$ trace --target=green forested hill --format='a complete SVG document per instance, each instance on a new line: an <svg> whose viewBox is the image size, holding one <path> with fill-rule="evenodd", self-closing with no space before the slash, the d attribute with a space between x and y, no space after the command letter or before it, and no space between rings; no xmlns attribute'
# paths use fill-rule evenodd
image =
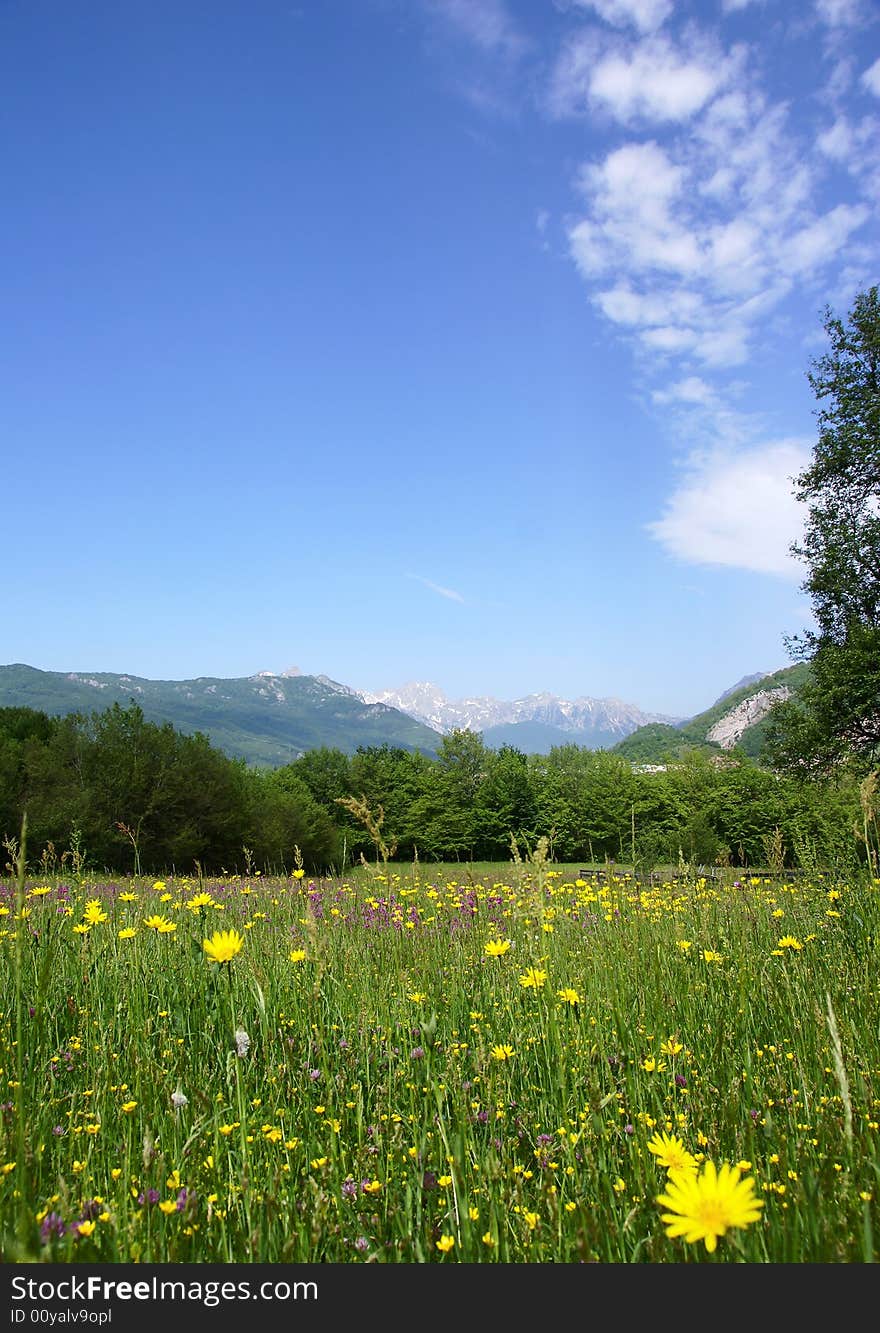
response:
<svg viewBox="0 0 880 1333"><path fill-rule="evenodd" d="M157 681L115 673L47 672L23 664L0 665L0 707L27 707L53 715L102 711L117 703L123 706L136 701L148 722L169 723L186 734L201 732L227 754L266 767L283 766L309 750L325 745L353 755L360 746L392 746L433 755L441 735L399 711L381 704L366 704L350 690L324 677L259 675L243 678L200 678L182 681Z"/></svg>
<svg viewBox="0 0 880 1333"><path fill-rule="evenodd" d="M803 662L769 674L721 697L709 708L676 726L653 724L639 728L613 748L614 752L636 763L658 763L678 758L688 750L698 749L719 754L723 746L707 738L715 725L732 716L743 704L764 692L784 687L795 693L809 677L809 666ZM745 728L736 742L736 747L753 758L760 759L762 742L769 718L765 716Z"/></svg>

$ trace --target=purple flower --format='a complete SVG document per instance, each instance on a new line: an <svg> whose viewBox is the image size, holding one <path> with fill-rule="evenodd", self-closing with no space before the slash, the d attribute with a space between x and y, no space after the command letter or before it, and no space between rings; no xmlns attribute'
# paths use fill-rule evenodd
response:
<svg viewBox="0 0 880 1333"><path fill-rule="evenodd" d="M342 1196L349 1199L357 1197L358 1187L356 1182L353 1178L349 1177L344 1180L341 1188Z"/></svg>
<svg viewBox="0 0 880 1333"><path fill-rule="evenodd" d="M321 1071L318 1069L310 1069L309 1072L309 1078L314 1082L320 1081L321 1077Z"/></svg>
<svg viewBox="0 0 880 1333"><path fill-rule="evenodd" d="M679 1073L675 1075L675 1082L677 1086L682 1088L687 1086L687 1081L685 1076Z"/></svg>
<svg viewBox="0 0 880 1333"><path fill-rule="evenodd" d="M43 1220L41 1224L40 1231L41 1242L45 1244L49 1242L53 1236L62 1237L65 1233L66 1229L66 1225L61 1215L55 1212L50 1212Z"/></svg>
<svg viewBox="0 0 880 1333"><path fill-rule="evenodd" d="M425 1052L421 1046L416 1046L411 1052L409 1057L413 1060L419 1060L424 1058Z"/></svg>
<svg viewBox="0 0 880 1333"><path fill-rule="evenodd" d="M362 1252L368 1249L369 1243L366 1237L360 1236L355 1240L354 1245L355 1249Z"/></svg>

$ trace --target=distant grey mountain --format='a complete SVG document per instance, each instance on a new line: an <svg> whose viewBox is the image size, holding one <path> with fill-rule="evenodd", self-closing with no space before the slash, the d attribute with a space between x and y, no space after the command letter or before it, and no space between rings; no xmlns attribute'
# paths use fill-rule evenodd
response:
<svg viewBox="0 0 880 1333"><path fill-rule="evenodd" d="M757 683L762 680L767 678L771 673L764 671L760 671L743 677L740 680L720 694L711 707L715 707L729 697L740 690Z"/></svg>
<svg viewBox="0 0 880 1333"><path fill-rule="evenodd" d="M496 748L506 743L530 753L547 753L552 746L572 743L595 749L611 747L640 727L651 722L664 722L675 726L681 719L644 711L636 706L614 698L594 698L582 696L570 701L548 693L539 693L506 702L485 695L450 700L436 684L429 682L411 682L403 686L374 693L363 691L360 696L368 703L383 703L399 710L439 732L447 733L457 728L482 732L486 744Z"/></svg>

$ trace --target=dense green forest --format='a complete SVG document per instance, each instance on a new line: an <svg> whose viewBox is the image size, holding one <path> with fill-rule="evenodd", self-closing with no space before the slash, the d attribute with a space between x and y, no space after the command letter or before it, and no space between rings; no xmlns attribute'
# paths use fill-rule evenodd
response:
<svg viewBox="0 0 880 1333"><path fill-rule="evenodd" d="M784 859L789 867L848 866L861 854L856 829L862 825L859 780L842 769L822 781L775 773L738 750L717 759L694 749L660 772L641 772L624 756L571 744L531 757L512 747L488 748L479 734L460 730L444 737L436 757L389 746L361 748L353 756L329 747L315 748L284 768L264 770L227 756L204 737L148 722L137 705L115 705L102 712L53 717L29 708L0 708L0 832L10 853L27 813L27 857L32 870L78 865L118 873L290 871L300 857L308 873L340 871L360 858L435 861L508 860L513 836L524 849L546 835L553 858L562 862L634 864L644 872L662 864L757 866Z"/></svg>

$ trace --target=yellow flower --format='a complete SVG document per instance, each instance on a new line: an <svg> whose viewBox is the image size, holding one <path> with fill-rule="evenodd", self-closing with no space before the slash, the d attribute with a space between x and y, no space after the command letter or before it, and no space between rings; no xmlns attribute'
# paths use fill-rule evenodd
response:
<svg viewBox="0 0 880 1333"><path fill-rule="evenodd" d="M669 1170L682 1170L695 1168L697 1164L692 1154L687 1150L679 1137L664 1133L656 1132L648 1144L649 1151L657 1157L660 1164Z"/></svg>
<svg viewBox="0 0 880 1333"><path fill-rule="evenodd" d="M415 992L408 994L408 999L414 1003L423 1003L427 998L427 994L420 992Z"/></svg>
<svg viewBox="0 0 880 1333"><path fill-rule="evenodd" d="M436 1247L444 1254L448 1253L454 1248L455 1242L455 1238L450 1235L443 1234L436 1243Z"/></svg>
<svg viewBox="0 0 880 1333"><path fill-rule="evenodd" d="M214 933L210 940L203 940L203 948L209 960L222 965L231 961L242 949L245 940L233 929L225 931L219 931Z"/></svg>
<svg viewBox="0 0 880 1333"><path fill-rule="evenodd" d="M127 939L134 938L137 932L135 928L131 927L126 927L118 932L118 939Z"/></svg>
<svg viewBox="0 0 880 1333"><path fill-rule="evenodd" d="M778 944L778 948L783 949L787 948L795 951L799 951L803 949L803 945L795 936L787 935L779 939Z"/></svg>
<svg viewBox="0 0 880 1333"><path fill-rule="evenodd" d="M196 914L200 913L200 908L213 906L213 900L210 894L205 892L201 892L186 902L185 907Z"/></svg>
<svg viewBox="0 0 880 1333"><path fill-rule="evenodd" d="M703 958L706 963L719 963L723 961L723 959L721 955L715 951L711 950L703 950Z"/></svg>
<svg viewBox="0 0 880 1333"><path fill-rule="evenodd" d="M73 932L79 934L84 935L89 933L91 926L86 923L79 923L73 926Z"/></svg>
<svg viewBox="0 0 880 1333"><path fill-rule="evenodd" d="M133 1112L137 1105L137 1101L131 1100L122 1104L121 1110L127 1114Z"/></svg>
<svg viewBox="0 0 880 1333"><path fill-rule="evenodd" d="M177 1210L177 1206L175 1200L164 1200L159 1203L159 1208L164 1214L169 1215L173 1213Z"/></svg>
<svg viewBox="0 0 880 1333"><path fill-rule="evenodd" d="M171 922L161 915L153 914L144 921L144 925L156 930L159 933L170 933L176 931L176 923Z"/></svg>
<svg viewBox="0 0 880 1333"><path fill-rule="evenodd" d="M541 989L547 978L547 974L545 971L532 967L519 976L519 984L525 988Z"/></svg>
<svg viewBox="0 0 880 1333"><path fill-rule="evenodd" d="M707 1161L699 1174L694 1170L670 1171L666 1192L656 1197L656 1202L669 1210L661 1215L663 1222L667 1224L666 1233L669 1238L683 1237L688 1244L704 1240L707 1252L714 1252L719 1238L730 1229L743 1228L758 1219L764 1203L754 1195L754 1179L742 1179L740 1169L724 1162L718 1170L712 1161Z"/></svg>
<svg viewBox="0 0 880 1333"><path fill-rule="evenodd" d="M165 890L166 886L165 882L161 881L156 881L153 885L153 889L158 891Z"/></svg>
<svg viewBox="0 0 880 1333"><path fill-rule="evenodd" d="M581 1003L581 999L577 991L572 988L564 988L557 991L557 995L559 999L568 1004L573 1006Z"/></svg>
<svg viewBox="0 0 880 1333"><path fill-rule="evenodd" d="M512 946L512 941L509 939L492 939L487 942L484 947L485 954L490 957L500 957L507 953Z"/></svg>
<svg viewBox="0 0 880 1333"><path fill-rule="evenodd" d="M492 1058L499 1061L506 1061L513 1057L514 1053L514 1048L508 1044L498 1044L492 1047L491 1054Z"/></svg>
<svg viewBox="0 0 880 1333"><path fill-rule="evenodd" d="M534 1230L539 1221L539 1217L537 1213L528 1211L524 1211L522 1215L530 1230Z"/></svg>
<svg viewBox="0 0 880 1333"><path fill-rule="evenodd" d="M306 951L302 949L292 950L289 956L291 962L298 963L304 961L306 958Z"/></svg>
<svg viewBox="0 0 880 1333"><path fill-rule="evenodd" d="M97 899L91 899L85 904L83 918L88 925L92 925L104 922L108 919L107 913L103 911L100 901Z"/></svg>
<svg viewBox="0 0 880 1333"><path fill-rule="evenodd" d="M81 1222L77 1226L78 1234L84 1237L91 1236L96 1227L96 1222L90 1220Z"/></svg>

